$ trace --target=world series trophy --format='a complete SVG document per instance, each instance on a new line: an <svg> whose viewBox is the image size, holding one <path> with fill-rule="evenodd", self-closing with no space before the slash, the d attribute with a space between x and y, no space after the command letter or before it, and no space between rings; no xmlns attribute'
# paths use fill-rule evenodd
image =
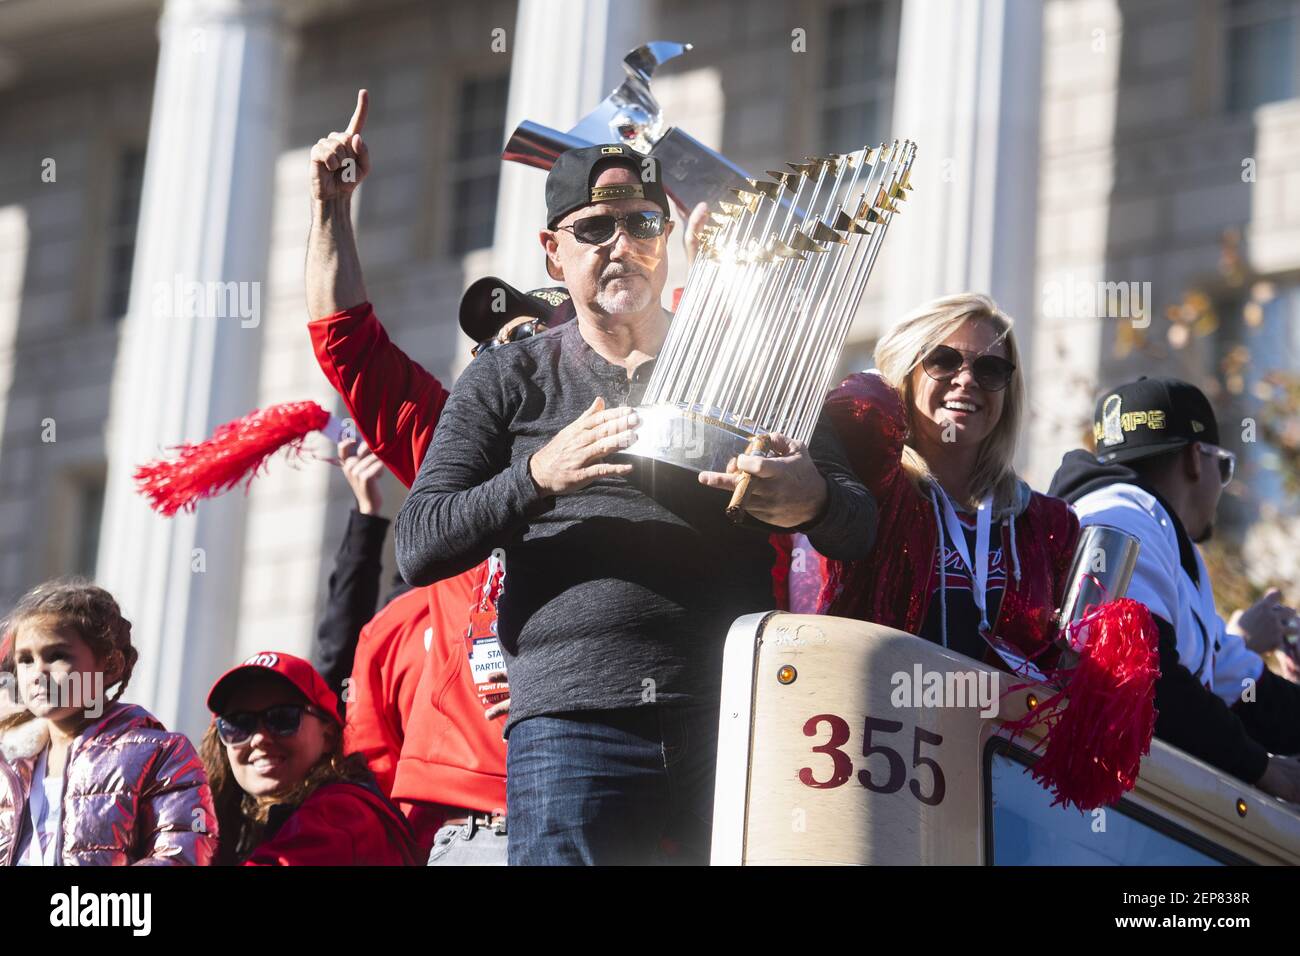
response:
<svg viewBox="0 0 1300 956"><path fill-rule="evenodd" d="M638 439L624 453L697 471L723 471L737 454L767 454L773 433L804 443L810 441L846 338L889 224L911 187L909 177L917 148L911 141L896 141L788 165L790 172L769 171L767 180L748 179L712 217L639 409ZM750 476L743 475L726 511L739 522Z"/></svg>
<svg viewBox="0 0 1300 956"><path fill-rule="evenodd" d="M656 67L692 49L692 44L654 40L628 53L622 62L628 78L572 129L564 133L531 121L522 122L508 140L502 158L549 171L559 154L569 149L613 142L621 143L659 159L665 190L683 209L691 210L700 202L711 202L727 198L729 188L746 188L747 173L725 157L712 150L677 127L665 127L662 111L649 86Z"/></svg>
<svg viewBox="0 0 1300 956"><path fill-rule="evenodd" d="M765 454L772 433L807 443L810 439L846 337L890 221L909 190L916 145L905 141L812 158L761 181L676 127L667 127L649 85L656 67L692 49L690 44L654 40L630 52L622 62L628 78L567 134L526 120L511 135L502 158L548 170L566 149L618 141L659 159L665 191L687 210L702 201L717 204L650 381L641 407L638 439L624 454L695 471L722 471L738 453ZM734 494L727 513L739 522L750 478L744 475Z"/></svg>

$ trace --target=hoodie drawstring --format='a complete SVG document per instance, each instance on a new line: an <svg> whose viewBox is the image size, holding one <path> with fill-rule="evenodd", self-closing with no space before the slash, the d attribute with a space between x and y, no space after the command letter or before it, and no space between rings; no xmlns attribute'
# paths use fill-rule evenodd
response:
<svg viewBox="0 0 1300 956"><path fill-rule="evenodd" d="M1017 585L1021 583L1021 575L1020 564L1016 547L1015 529L1016 525L1016 516L1013 514L1008 516L1010 543L1014 573L1014 577Z"/></svg>
<svg viewBox="0 0 1300 956"><path fill-rule="evenodd" d="M938 503L933 487L930 488L930 497L935 516L938 535L937 552L940 569L941 626L941 638L943 647L948 648L947 633L946 587L946 564L943 546L944 537L943 522Z"/></svg>

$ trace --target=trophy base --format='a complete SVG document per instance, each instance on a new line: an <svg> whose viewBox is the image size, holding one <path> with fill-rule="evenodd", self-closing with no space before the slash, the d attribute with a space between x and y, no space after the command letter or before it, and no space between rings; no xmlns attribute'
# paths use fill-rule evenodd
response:
<svg viewBox="0 0 1300 956"><path fill-rule="evenodd" d="M760 432L724 422L717 418L676 405L639 406L636 411L640 421L637 430L637 441L621 454L671 465L697 473L704 471L724 472L731 459L744 452L751 438Z"/></svg>

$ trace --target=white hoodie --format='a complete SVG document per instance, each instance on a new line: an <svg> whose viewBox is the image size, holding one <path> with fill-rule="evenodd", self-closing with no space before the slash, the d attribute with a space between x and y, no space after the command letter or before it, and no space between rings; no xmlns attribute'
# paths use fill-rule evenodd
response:
<svg viewBox="0 0 1300 956"><path fill-rule="evenodd" d="M1082 496L1072 505L1083 526L1098 524L1113 526L1136 536L1141 545L1132 581L1126 595L1148 606L1151 613L1174 625L1179 661L1229 706L1238 702L1247 688L1252 688L1264 670L1264 660L1245 645L1244 636L1229 630L1216 610L1209 574L1198 548L1192 543L1199 578L1195 582L1181 564L1176 528L1165 508L1152 494L1133 484L1115 483Z"/></svg>

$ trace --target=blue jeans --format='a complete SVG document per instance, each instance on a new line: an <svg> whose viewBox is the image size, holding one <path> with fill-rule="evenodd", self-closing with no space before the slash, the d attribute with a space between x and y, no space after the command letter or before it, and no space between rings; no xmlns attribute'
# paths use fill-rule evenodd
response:
<svg viewBox="0 0 1300 956"><path fill-rule="evenodd" d="M657 705L526 718L511 729L507 754L507 795L509 811L509 865L584 865L707 864L709 857L719 709L715 706L676 707Z"/></svg>

